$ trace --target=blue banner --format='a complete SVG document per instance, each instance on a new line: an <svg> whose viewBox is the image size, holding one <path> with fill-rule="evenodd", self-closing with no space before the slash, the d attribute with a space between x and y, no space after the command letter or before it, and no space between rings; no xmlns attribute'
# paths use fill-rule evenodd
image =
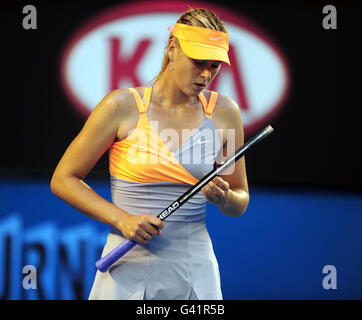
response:
<svg viewBox="0 0 362 320"><path fill-rule="evenodd" d="M224 217L215 206L208 204L207 224L219 263L224 299L362 299L362 198L360 194L319 191L305 191L256 189L250 188L251 201L247 211L241 218ZM82 215L51 193L48 181L14 181L0 182L0 299L87 299L91 288L96 270L93 263L100 257L110 227ZM87 183L102 196L110 200L109 183L92 181Z"/></svg>

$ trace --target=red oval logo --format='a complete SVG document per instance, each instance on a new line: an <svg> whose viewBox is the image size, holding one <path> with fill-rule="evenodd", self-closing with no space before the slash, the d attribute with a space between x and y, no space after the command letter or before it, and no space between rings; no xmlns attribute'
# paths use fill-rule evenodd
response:
<svg viewBox="0 0 362 320"><path fill-rule="evenodd" d="M87 116L104 96L114 89L140 86L153 79L159 72L169 34L168 27L174 25L181 14L189 9L203 7L215 12L224 22L229 32L231 68L224 66L208 88L233 98L240 106L246 136L269 123L278 112L285 101L290 85L289 69L285 59L277 45L266 32L243 16L218 6L195 2L177 2L155 1L153 2L140 2L112 7L87 21L70 39L65 48L61 58L61 80L67 96L82 116Z"/></svg>

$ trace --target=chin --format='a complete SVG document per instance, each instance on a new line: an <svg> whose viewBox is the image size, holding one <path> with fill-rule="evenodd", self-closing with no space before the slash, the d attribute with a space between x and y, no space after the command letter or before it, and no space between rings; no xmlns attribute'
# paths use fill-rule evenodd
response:
<svg viewBox="0 0 362 320"><path fill-rule="evenodd" d="M191 87L185 87L182 91L184 95L191 97L198 97L199 93L200 92L198 92Z"/></svg>
<svg viewBox="0 0 362 320"><path fill-rule="evenodd" d="M193 96L198 97L198 95L206 88L195 88L194 85L191 85L190 91L190 95Z"/></svg>

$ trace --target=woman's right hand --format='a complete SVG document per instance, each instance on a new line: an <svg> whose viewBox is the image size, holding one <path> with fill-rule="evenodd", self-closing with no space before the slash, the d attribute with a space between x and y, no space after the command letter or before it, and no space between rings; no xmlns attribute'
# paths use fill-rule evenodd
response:
<svg viewBox="0 0 362 320"><path fill-rule="evenodd" d="M131 214L126 214L123 218L121 224L119 228L120 230L126 238L139 243L144 244L151 239L153 235L162 235L160 230L164 228L164 223L158 218L152 215L148 214L135 215Z"/></svg>

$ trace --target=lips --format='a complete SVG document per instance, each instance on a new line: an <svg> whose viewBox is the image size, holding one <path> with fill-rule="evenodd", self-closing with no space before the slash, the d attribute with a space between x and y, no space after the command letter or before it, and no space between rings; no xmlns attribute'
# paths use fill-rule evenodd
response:
<svg viewBox="0 0 362 320"><path fill-rule="evenodd" d="M194 83L197 87L202 88L206 87L206 84L202 83Z"/></svg>

